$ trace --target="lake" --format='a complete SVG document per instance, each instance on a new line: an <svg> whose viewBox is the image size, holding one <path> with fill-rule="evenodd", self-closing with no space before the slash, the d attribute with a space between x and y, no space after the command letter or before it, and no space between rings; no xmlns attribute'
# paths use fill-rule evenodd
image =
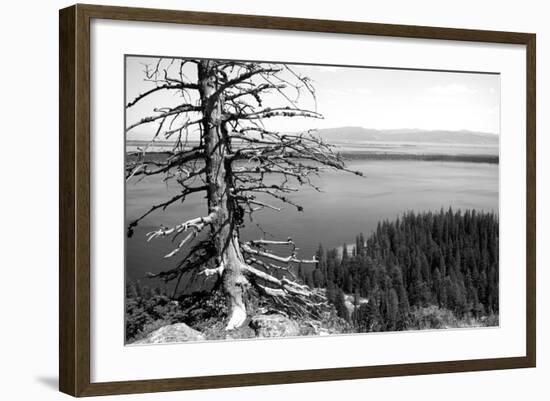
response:
<svg viewBox="0 0 550 401"><path fill-rule="evenodd" d="M367 237L376 227L378 222L385 219L392 220L408 211L438 211L442 208L471 209L498 212L499 198L499 164L439 161L377 160L353 160L347 163L349 168L363 172L366 177L359 177L345 172L327 171L316 182L322 189L322 193L306 186L292 196L292 200L304 207L304 212L299 212L291 205L277 205L285 207L282 212L268 210L257 212L252 223L248 222L242 236L244 240L261 238L272 239L293 239L299 249L298 257L311 258L320 243L327 249L355 242L355 236L361 232ZM153 213L137 227L133 237L127 239L127 278L131 280L142 279L147 272L157 272L174 266L178 260L162 259L174 246L168 239L162 238L147 242L144 234L155 229L160 225L172 226L191 218L206 215L205 199L201 196L191 196L182 204L177 204L162 212ZM131 221L160 201L165 200L177 193L179 189L177 184L162 182L162 177L147 177L140 181L134 180L127 184L126 195L126 222ZM145 284L154 286L160 284L155 280L141 280ZM255 225L261 225L266 234Z"/></svg>

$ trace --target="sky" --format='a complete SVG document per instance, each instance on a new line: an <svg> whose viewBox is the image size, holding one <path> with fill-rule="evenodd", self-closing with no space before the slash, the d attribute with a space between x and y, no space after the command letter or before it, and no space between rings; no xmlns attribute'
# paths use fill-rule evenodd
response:
<svg viewBox="0 0 550 401"><path fill-rule="evenodd" d="M329 128L351 126L379 129L399 129L404 128L434 130L465 130L499 134L500 114L500 75L494 74L407 70L401 70L380 68L300 65L290 65L294 72L312 79L316 92L316 102L305 93L300 98L300 106L309 109L315 109L323 115L324 119L288 118L270 119L268 128L281 131L293 132L315 128ZM126 98L128 102L138 94L150 89L154 84L144 81L145 64L155 65L157 58L141 57L126 57ZM182 99L173 94L160 94L148 101L140 102L127 111L127 124L131 123L144 116L153 114L153 108L161 106L173 106ZM154 127L139 127L130 133L127 139L138 138L151 132ZM196 73L191 64L183 70L190 80L196 79ZM280 97L272 97L265 100L282 105Z"/></svg>

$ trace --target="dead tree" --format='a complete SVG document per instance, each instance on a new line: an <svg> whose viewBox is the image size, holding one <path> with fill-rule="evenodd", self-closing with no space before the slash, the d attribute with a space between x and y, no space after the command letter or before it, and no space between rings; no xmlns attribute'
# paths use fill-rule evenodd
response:
<svg viewBox="0 0 550 401"><path fill-rule="evenodd" d="M338 154L312 132L279 132L268 128L266 122L278 118L323 118L316 110L301 107L301 94L308 93L310 103L315 104L315 91L310 80L286 65L233 61L186 59L159 59L154 66L145 68L144 79L151 82L151 88L127 103L127 109L162 92L174 94L179 103L169 106L158 105L151 114L129 122L126 129L128 133L138 127L145 127L152 132L151 144L160 140L167 140L174 144L163 161L147 157L147 147L127 156L126 179L140 176L161 175L180 184L181 190L176 196L152 207L129 225L128 235L132 235L133 229L143 218L156 210L164 209L177 202L182 202L191 194L199 192L206 193L208 215L184 219L171 227L162 227L147 234L149 240L169 236L177 245L165 258L181 257L176 267L150 276L179 282L185 273L195 269L201 275L218 277L226 296L229 313L227 329L238 328L246 320L245 294L252 284L262 296L272 297L275 303L298 313L305 313L326 302L323 291L305 286L293 279L291 266L296 263L316 263L315 258L299 260L293 239L274 241L264 239L242 242L239 233L248 217L265 208L280 210L280 205L287 204L302 210L289 196L302 185L311 185L318 190L311 178L327 168L349 171ZM289 254L281 257L271 250L277 247L289 247ZM274 274L278 270L284 274Z"/></svg>

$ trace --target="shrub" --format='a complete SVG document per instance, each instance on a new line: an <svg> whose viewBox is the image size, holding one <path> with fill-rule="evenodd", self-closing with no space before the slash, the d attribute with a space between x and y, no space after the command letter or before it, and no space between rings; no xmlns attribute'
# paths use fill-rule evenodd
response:
<svg viewBox="0 0 550 401"><path fill-rule="evenodd" d="M128 284L126 293L125 318L126 342L132 342L165 325L177 323L183 321L186 315L177 301L171 300L166 294L164 290L158 289L153 290L146 286L142 286L139 281Z"/></svg>

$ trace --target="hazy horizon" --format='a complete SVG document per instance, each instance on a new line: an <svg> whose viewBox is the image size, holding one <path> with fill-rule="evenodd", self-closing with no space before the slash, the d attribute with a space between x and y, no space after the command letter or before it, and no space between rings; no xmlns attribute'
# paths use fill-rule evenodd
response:
<svg viewBox="0 0 550 401"><path fill-rule="evenodd" d="M317 65L289 65L296 73L310 78L315 89L315 98L304 92L299 97L300 107L314 109L323 115L324 119L296 118L274 118L267 122L270 129L283 132L293 132L317 129L352 127L381 130L467 131L500 135L500 78L498 74L412 70L403 70L375 67L321 66ZM126 61L126 102L133 100L137 95L154 87L154 83L144 81L145 65L154 66L158 57L127 56ZM182 99L171 92L155 97L154 103L142 101L127 110L127 122L131 123L144 116L154 114L154 108L162 104L174 105ZM129 132L129 139L139 139L151 134L156 124L142 126ZM276 93L264 97L264 104L274 106L281 105L281 99ZM190 65L185 65L183 75L190 80L196 79L196 73Z"/></svg>

